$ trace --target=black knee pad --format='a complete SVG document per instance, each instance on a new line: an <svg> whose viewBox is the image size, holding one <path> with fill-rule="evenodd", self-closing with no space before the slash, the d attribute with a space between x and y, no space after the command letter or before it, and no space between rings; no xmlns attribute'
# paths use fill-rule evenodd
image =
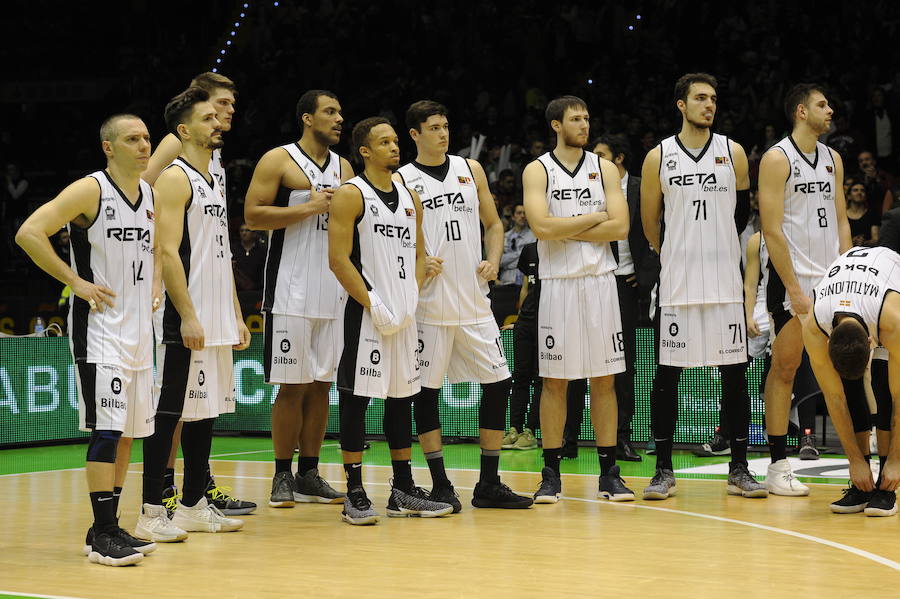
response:
<svg viewBox="0 0 900 599"><path fill-rule="evenodd" d="M497 430L501 431L505 430L506 413L506 407L507 399L511 385L511 379L508 378L502 381L494 383L482 384L482 396L479 411L479 428L490 430Z"/></svg>
<svg viewBox="0 0 900 599"><path fill-rule="evenodd" d="M116 459L118 441L122 434L120 431L104 430L98 430L94 429L90 436L87 453L87 461L94 462L115 463Z"/></svg>
<svg viewBox="0 0 900 599"><path fill-rule="evenodd" d="M340 408L340 443L342 451L353 452L363 452L365 442L365 413L370 399L342 392L339 396Z"/></svg>
<svg viewBox="0 0 900 599"><path fill-rule="evenodd" d="M384 406L383 428L389 448L393 450L405 449L411 447L412 426L411 399L385 399Z"/></svg>
<svg viewBox="0 0 900 599"><path fill-rule="evenodd" d="M842 378L843 385L848 408L855 432L865 432L871 430L871 414L865 394L863 379L853 380L847 380Z"/></svg>
<svg viewBox="0 0 900 599"><path fill-rule="evenodd" d="M424 434L441 428L438 406L439 389L434 389L423 387L420 392L413 401L413 405L417 434Z"/></svg>
<svg viewBox="0 0 900 599"><path fill-rule="evenodd" d="M888 373L888 364L887 360L873 359L871 368L872 388L876 403L877 411L875 419L877 429L883 431L890 431L892 427L893 404L889 386Z"/></svg>

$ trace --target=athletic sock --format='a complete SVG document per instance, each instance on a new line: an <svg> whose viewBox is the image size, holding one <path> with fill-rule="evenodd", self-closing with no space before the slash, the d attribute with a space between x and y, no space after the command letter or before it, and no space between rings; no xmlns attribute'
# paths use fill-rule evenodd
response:
<svg viewBox="0 0 900 599"><path fill-rule="evenodd" d="M118 512L119 500L123 488L118 486L113 488L113 512L117 519Z"/></svg>
<svg viewBox="0 0 900 599"><path fill-rule="evenodd" d="M543 458L545 467L550 468L558 475L560 474L561 448L560 447L554 448L545 448L543 450Z"/></svg>
<svg viewBox="0 0 900 599"><path fill-rule="evenodd" d="M739 463L747 465L747 455L748 439L746 438L742 440L730 439L730 445L732 458L731 463Z"/></svg>
<svg viewBox="0 0 900 599"><path fill-rule="evenodd" d="M787 443L787 435L771 435L770 433L768 441L772 463L787 458L787 453L786 445Z"/></svg>
<svg viewBox="0 0 900 599"><path fill-rule="evenodd" d="M442 450L437 450L437 451L425 453L427 464L430 471L434 487L450 484L450 482L446 474Z"/></svg>
<svg viewBox="0 0 900 599"><path fill-rule="evenodd" d="M174 468L166 468L164 478L164 488L175 487L175 472Z"/></svg>
<svg viewBox="0 0 900 599"><path fill-rule="evenodd" d="M655 438L656 450L656 470L663 469L673 470L672 456L673 448L673 442L672 438L661 440Z"/></svg>
<svg viewBox="0 0 900 599"><path fill-rule="evenodd" d="M345 463L344 468L347 480L347 486L348 490L355 487L362 487L362 482L361 478L362 470L362 465L359 461L354 463Z"/></svg>
<svg viewBox="0 0 900 599"><path fill-rule="evenodd" d="M615 453L616 446L598 446L596 447L600 465L600 475L603 476L607 474L610 469L616 464Z"/></svg>
<svg viewBox="0 0 900 599"><path fill-rule="evenodd" d="M411 468L411 464L409 460L392 460L391 463L393 471L393 486L402 491L408 491L412 489L413 485L413 481Z"/></svg>
<svg viewBox="0 0 900 599"><path fill-rule="evenodd" d="M99 491L89 493L94 520L93 525L93 529L96 535L110 530L116 526L113 495L113 491Z"/></svg>
<svg viewBox="0 0 900 599"><path fill-rule="evenodd" d="M281 472L285 472L292 473L292 458L288 457L290 458L284 459L275 458L275 468L276 474Z"/></svg>
<svg viewBox="0 0 900 599"><path fill-rule="evenodd" d="M308 471L317 469L319 461L319 456L308 457L302 456L298 460L298 475L302 476L308 472Z"/></svg>
<svg viewBox="0 0 900 599"><path fill-rule="evenodd" d="M479 482L498 484L500 479L498 472L499 464L500 450L490 450L482 448L480 459L480 473Z"/></svg>

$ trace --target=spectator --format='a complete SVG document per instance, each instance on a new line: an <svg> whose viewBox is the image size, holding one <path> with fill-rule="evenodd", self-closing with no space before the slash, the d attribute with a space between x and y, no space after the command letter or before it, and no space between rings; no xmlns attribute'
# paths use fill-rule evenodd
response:
<svg viewBox="0 0 900 599"><path fill-rule="evenodd" d="M891 174L877 168L877 161L871 151L866 150L859 153L857 160L861 182L865 186L866 197L871 199L872 203L870 207L874 209L878 215L893 208L894 199L891 190L894 182Z"/></svg>
<svg viewBox="0 0 900 599"><path fill-rule="evenodd" d="M232 245L232 256L236 286L238 291L254 291L262 289L266 252L255 231L251 230L247 225L242 223L239 230L239 240Z"/></svg>
<svg viewBox="0 0 900 599"><path fill-rule="evenodd" d="M881 87L877 87L871 91L869 108L860 115L860 127L864 133L866 142L870 148L874 148L874 153L877 158L887 162L895 152L893 137L893 128L900 126L900 122L897 118L885 105L885 92Z"/></svg>
<svg viewBox="0 0 900 599"><path fill-rule="evenodd" d="M877 246L879 230L879 213L870 207L866 195L866 186L860 182L855 182L851 185L847 199L847 215L850 227L852 242L853 246Z"/></svg>
<svg viewBox="0 0 900 599"><path fill-rule="evenodd" d="M67 264L71 264L70 255L70 235L68 229L61 229L53 239L54 241L54 248L58 256Z"/></svg>
<svg viewBox="0 0 900 599"><path fill-rule="evenodd" d="M5 207L3 214L4 221L9 218L13 224L13 231L18 230L28 213L27 197L26 196L29 186L29 182L25 179L19 166L10 162L6 167L5 187L4 191Z"/></svg>
<svg viewBox="0 0 900 599"><path fill-rule="evenodd" d="M524 206L520 203L515 206L513 214L513 227L505 233L504 252L501 258L499 284L504 285L514 285L521 286L523 275L517 266L522 249L527 243L536 242L536 238L528 226Z"/></svg>
<svg viewBox="0 0 900 599"><path fill-rule="evenodd" d="M496 194L497 202L501 209L507 206L514 206L522 202L517 192L515 174L513 170L509 169L505 169L499 173L498 179L496 185Z"/></svg>

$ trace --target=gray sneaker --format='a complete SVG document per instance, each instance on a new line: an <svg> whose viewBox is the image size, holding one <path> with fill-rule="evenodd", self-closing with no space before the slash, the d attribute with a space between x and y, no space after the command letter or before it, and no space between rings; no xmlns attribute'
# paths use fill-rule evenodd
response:
<svg viewBox="0 0 900 599"><path fill-rule="evenodd" d="M420 517L427 518L443 516L453 512L453 506L448 503L432 501L425 490L415 486L407 492L392 486L387 506L387 514L391 517Z"/></svg>
<svg viewBox="0 0 900 599"><path fill-rule="evenodd" d="M643 492L643 499L664 499L676 495L676 481L672 469L657 469L655 476L651 480L650 485L645 488Z"/></svg>
<svg viewBox="0 0 900 599"><path fill-rule="evenodd" d="M727 483L727 492L731 495L739 495L746 498L753 498L768 497L768 492L766 485L756 480L749 470L747 465L742 463L731 463L729 466L729 473Z"/></svg>
<svg viewBox="0 0 900 599"><path fill-rule="evenodd" d="M379 515L374 509L363 488L361 486L350 489L345 499L341 519L346 522L352 525L369 525L376 524L379 519Z"/></svg>
<svg viewBox="0 0 900 599"><path fill-rule="evenodd" d="M289 508L295 506L294 482L293 475L289 472L277 472L273 479L271 493L269 503L269 507L282 508Z"/></svg>
<svg viewBox="0 0 900 599"><path fill-rule="evenodd" d="M295 501L301 503L342 503L346 497L346 494L338 491L333 488L321 477L316 469L307 471L302 477L299 472L294 481L295 488L293 495Z"/></svg>

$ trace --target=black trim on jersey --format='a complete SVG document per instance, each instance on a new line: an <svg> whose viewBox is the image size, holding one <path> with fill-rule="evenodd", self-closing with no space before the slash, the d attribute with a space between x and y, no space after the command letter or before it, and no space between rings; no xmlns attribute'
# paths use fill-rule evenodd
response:
<svg viewBox="0 0 900 599"><path fill-rule="evenodd" d="M272 230L267 252L266 263L264 269L264 285L262 312L269 312L273 309L277 283L277 277L283 251L285 233L286 228ZM274 206L287 208L291 190L282 186L276 196Z"/></svg>
<svg viewBox="0 0 900 599"><path fill-rule="evenodd" d="M89 175L87 178L93 179L98 186L97 207L96 214L86 227L82 227L73 221L71 224L80 229L86 230L92 227L99 217L100 213L100 207L102 203L102 186L99 180L95 177Z"/></svg>
<svg viewBox="0 0 900 599"><path fill-rule="evenodd" d="M545 195L549 190L549 184L550 182L549 173L546 166L542 161L538 159L539 160L534 160L539 163L545 171L545 180L546 178L545 187Z"/></svg>
<svg viewBox="0 0 900 599"><path fill-rule="evenodd" d="M192 351L182 345L174 343L164 346L163 351L165 352L161 377L161 382L157 413L181 416L183 411Z"/></svg>
<svg viewBox="0 0 900 599"><path fill-rule="evenodd" d="M341 391L353 393L355 385L355 378L357 370L357 358L364 307L351 296L347 300L344 316L344 346L337 370L336 383L337 388Z"/></svg>
<svg viewBox="0 0 900 599"><path fill-rule="evenodd" d="M85 424L86 428L92 429L96 428L97 421L96 398L96 364L92 363L78 363L76 367L81 389L82 397L82 401L85 407Z"/></svg>
<svg viewBox="0 0 900 599"><path fill-rule="evenodd" d="M136 203L132 205L127 196L115 182L107 171L103 170L102 172L106 177L108 181L124 202L133 212L137 212L142 202L143 196L143 192L141 188L140 181L138 187L139 194Z"/></svg>
<svg viewBox="0 0 900 599"><path fill-rule="evenodd" d="M372 290L372 287L363 275L363 272L361 258L361 245L359 239L359 227L365 215L365 209L355 218L351 251L349 258L352 265L356 268L364 282L367 290Z"/></svg>
<svg viewBox="0 0 900 599"><path fill-rule="evenodd" d="M390 192L384 192L376 187L366 178L364 173L360 173L360 178L365 181L383 203L395 215L400 203L398 190L392 179L391 181L392 189Z"/></svg>
<svg viewBox="0 0 900 599"><path fill-rule="evenodd" d="M573 171L569 171L557 158L553 151L548 152L549 155L564 172L571 177L574 178L580 170L584 162L586 156L586 152L582 148L582 155L578 163Z"/></svg>
<svg viewBox="0 0 900 599"><path fill-rule="evenodd" d="M811 168L815 169L817 165L819 157L818 148L818 143L816 143L815 152L815 157L813 161L814 162L810 162L804 153L797 145L795 141L791 135L789 135L788 138L802 160L803 159Z"/></svg>
<svg viewBox="0 0 900 599"><path fill-rule="evenodd" d="M294 142L294 144L301 153L311 162L317 167L320 172L324 173L330 163L331 159L331 151L329 150L324 163L320 166L314 159L305 152L298 142Z"/></svg>
<svg viewBox="0 0 900 599"><path fill-rule="evenodd" d="M206 178L200 171L188 162L182 158L178 158L179 162L185 165L198 174L203 181L206 182L210 189L214 191L214 187L215 181L214 177L211 172L209 175L210 179L208 181Z"/></svg>
<svg viewBox="0 0 900 599"><path fill-rule="evenodd" d="M734 163L732 151L731 146L731 140L726 136L725 135L726 144L727 150L728 148L729 159L731 163L732 169L733 171L734 169Z"/></svg>
<svg viewBox="0 0 900 599"><path fill-rule="evenodd" d="M90 308L88 301L74 295L71 306L72 322L72 329L71 333L74 362L85 362L87 357L87 333ZM87 229L75 225L69 227L72 258L75 265L78 276L88 282L94 283L94 276L91 266L91 245L88 239Z"/></svg>
<svg viewBox="0 0 900 599"><path fill-rule="evenodd" d="M816 325L819 329L826 337L826 338L830 338L830 336L824 329L819 322L817 318L815 312L815 308L816 300L815 293L812 300L811 313L813 318Z"/></svg>
<svg viewBox="0 0 900 599"><path fill-rule="evenodd" d="M605 197L605 183L603 175L602 167L599 156L598 156L597 160L598 174L601 184L601 188L603 191ZM618 258L616 255L616 259L618 262ZM624 191L623 194L624 196Z"/></svg>
<svg viewBox="0 0 900 599"><path fill-rule="evenodd" d="M182 320L169 295L167 293L163 316L163 343L179 344L183 343L180 328ZM184 211L182 239L179 248L179 253L184 271L186 284L186 288L189 288L189 283L191 260L191 245L187 211Z"/></svg>
<svg viewBox="0 0 900 599"><path fill-rule="evenodd" d="M699 163L711 145L714 137L714 134L710 132L709 138L697 156L694 156L682 143L678 135L677 134L673 136L674 139L679 148L690 158L696 163ZM662 155L661 157L661 163L662 161Z"/></svg>
<svg viewBox="0 0 900 599"><path fill-rule="evenodd" d="M273 315L269 313L270 314L264 314L264 357L263 363L264 371L264 381L266 384L270 384L271 375L273 322Z"/></svg>
<svg viewBox="0 0 900 599"><path fill-rule="evenodd" d="M450 169L450 162L449 157L445 155L445 161L440 165L434 166L422 164L415 160L412 162L413 166L421 172L433 178L439 182L443 182L445 181Z"/></svg>

